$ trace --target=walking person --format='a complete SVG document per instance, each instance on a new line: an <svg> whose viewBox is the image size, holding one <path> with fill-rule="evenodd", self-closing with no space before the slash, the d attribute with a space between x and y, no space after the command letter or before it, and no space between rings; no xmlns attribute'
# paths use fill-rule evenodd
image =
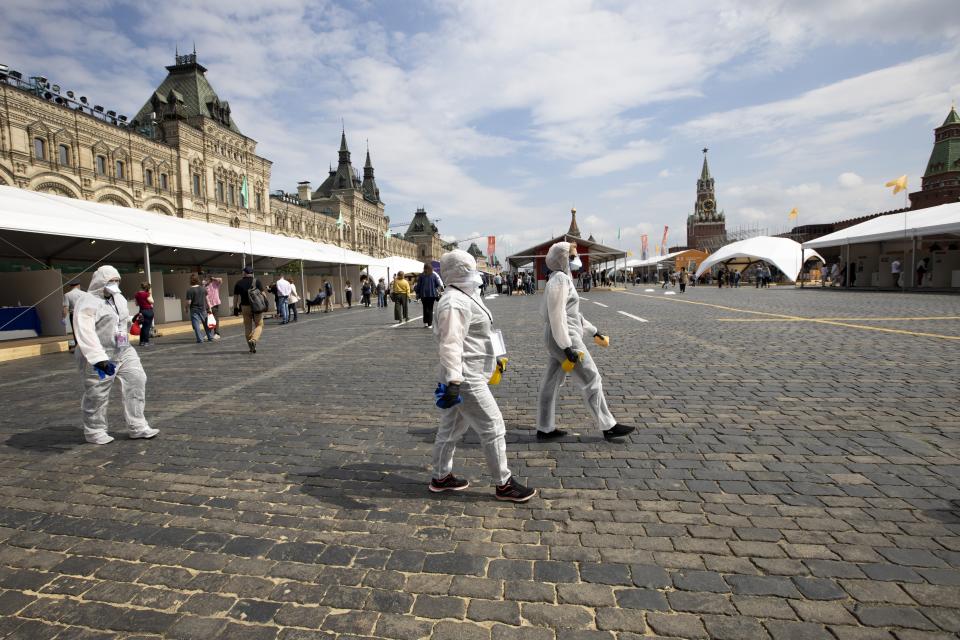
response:
<svg viewBox="0 0 960 640"><path fill-rule="evenodd" d="M441 270L449 285L449 290L439 301L434 332L438 339L440 383L436 391L437 405L442 411L433 451L433 475L429 487L430 492L460 491L469 487L469 482L453 475L453 459L457 443L469 427L477 434L490 473L495 483L495 498L502 501L525 502L536 496L536 491L521 484L512 474L507 465L504 419L487 384L497 368L497 355L492 337L492 315L478 294L481 277L476 268L476 261L469 253L458 249L445 254L440 258Z"/></svg>
<svg viewBox="0 0 960 640"><path fill-rule="evenodd" d="M276 288L276 301L278 314L281 319L281 324L289 324L289 313L288 300L291 290L291 284L282 273L274 284Z"/></svg>
<svg viewBox="0 0 960 640"><path fill-rule="evenodd" d="M64 327L67 327L74 339L68 341L68 347L71 354L76 346L76 340L73 322L73 317L77 301L83 297L84 292L82 289L79 281L74 280L69 283L68 288L63 298L63 314L62 323Z"/></svg>
<svg viewBox="0 0 960 640"><path fill-rule="evenodd" d="M679 278L679 291L681 294L685 293L686 287L689 282L689 275L685 267L682 267L680 271Z"/></svg>
<svg viewBox="0 0 960 640"><path fill-rule="evenodd" d="M234 290L234 315L242 315L244 324L245 333L250 353L256 353L256 345L261 336L263 328L263 314L266 310L266 298L263 287L259 279L255 279L252 267L244 267L243 271L244 277L235 283Z"/></svg>
<svg viewBox="0 0 960 640"><path fill-rule="evenodd" d="M574 378L581 390L584 401L606 441L623 437L634 431L635 427L619 424L610 412L603 391L600 373L584 343L584 338L590 336L598 346L607 347L610 340L583 317L580 311L579 298L570 273L582 267L575 243L559 242L551 246L546 257L546 264L552 271L546 287L541 313L545 323L545 339L548 361L539 389L537 422L537 440L552 440L566 435L565 431L557 429L555 421L557 396L567 371Z"/></svg>
<svg viewBox="0 0 960 640"><path fill-rule="evenodd" d="M502 294L503 284L503 280L500 274L496 274L494 278L494 283L497 290L498 295Z"/></svg>
<svg viewBox="0 0 960 640"><path fill-rule="evenodd" d="M894 259L891 263L891 272L893 280L893 288L900 288L900 281L902 270L901 262L898 258L894 258Z"/></svg>
<svg viewBox="0 0 960 640"><path fill-rule="evenodd" d="M371 283L371 279L367 277L363 277L361 280L361 304L368 309L371 305L371 294L372 290Z"/></svg>
<svg viewBox="0 0 960 640"><path fill-rule="evenodd" d="M385 279L381 277L378 280L376 287L376 291L378 298L378 308L386 309L387 305L387 286L385 282Z"/></svg>
<svg viewBox="0 0 960 640"><path fill-rule="evenodd" d="M348 308L352 308L352 298L353 292L350 280L347 280L345 288L345 297Z"/></svg>
<svg viewBox="0 0 960 640"><path fill-rule="evenodd" d="M434 273L433 269L431 264L425 263L421 274L418 278L414 288L414 292L423 305L423 320L425 327L430 328L433 326L434 311L434 305L439 298L443 288L442 283L438 275Z"/></svg>
<svg viewBox="0 0 960 640"><path fill-rule="evenodd" d="M84 438L89 443L104 445L115 440L108 432L107 413L110 392L116 379L120 380L124 416L128 431L128 437L132 439L151 439L160 432L150 427L144 416L146 377L139 356L129 343L130 316L126 300L120 293L120 274L114 267L106 265L96 269L87 292L77 299L73 319L73 325L77 341L76 360L84 390L81 404Z"/></svg>
<svg viewBox="0 0 960 640"><path fill-rule="evenodd" d="M329 280L325 279L323 284L324 290L324 313L330 313L333 297L333 287Z"/></svg>
<svg viewBox="0 0 960 640"><path fill-rule="evenodd" d="M201 281L199 275L195 274L191 274L190 280L191 286L187 291L185 295L185 300L187 304L187 311L189 315L192 327L195 333L196 343L202 343L205 334L207 342L213 342L213 335L210 329L207 325L207 315L208 311L207 298L207 292L201 285Z"/></svg>
<svg viewBox="0 0 960 640"><path fill-rule="evenodd" d="M149 347L150 343L150 336L155 316L154 307L154 299L151 292L151 283L142 281L140 290L135 295L135 301L138 307L141 320L141 326L138 345L142 347Z"/></svg>
<svg viewBox="0 0 960 640"><path fill-rule="evenodd" d="M292 322L297 322L298 318L298 308L297 308L300 298L295 283L289 280L290 292L287 297L288 319L292 314Z"/></svg>
<svg viewBox="0 0 960 640"><path fill-rule="evenodd" d="M395 320L397 324L409 321L408 312L409 299L411 292L410 284L404 276L404 272L400 271L397 274L392 285L391 296L394 303L394 310Z"/></svg>
<svg viewBox="0 0 960 640"><path fill-rule="evenodd" d="M220 325L220 307L221 301L220 290L223 278L210 276L205 279L204 285L206 289L209 312L213 315L216 322L213 332L214 340L220 340L221 337L219 329Z"/></svg>
<svg viewBox="0 0 960 640"><path fill-rule="evenodd" d="M831 269L831 287L836 287L840 285L841 279L841 270L840 263L836 261L833 265ZM769 281L769 276L768 277L768 283Z"/></svg>

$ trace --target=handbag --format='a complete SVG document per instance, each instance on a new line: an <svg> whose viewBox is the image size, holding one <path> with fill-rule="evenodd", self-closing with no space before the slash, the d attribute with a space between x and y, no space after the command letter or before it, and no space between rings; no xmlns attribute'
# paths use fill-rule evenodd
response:
<svg viewBox="0 0 960 640"><path fill-rule="evenodd" d="M135 318L134 316L129 332L132 335L137 336L141 335L141 323L142 317L139 313Z"/></svg>

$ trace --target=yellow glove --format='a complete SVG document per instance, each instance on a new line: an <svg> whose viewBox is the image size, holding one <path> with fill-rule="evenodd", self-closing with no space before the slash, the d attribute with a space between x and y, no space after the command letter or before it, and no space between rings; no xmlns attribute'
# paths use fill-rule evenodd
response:
<svg viewBox="0 0 960 640"><path fill-rule="evenodd" d="M610 341L609 337L598 333L594 337L594 342L599 346L604 348L609 347Z"/></svg>
<svg viewBox="0 0 960 640"><path fill-rule="evenodd" d="M508 360L505 356L501 358L498 358L496 368L492 376L489 381L489 385L498 385L501 381L503 373L505 373L506 367Z"/></svg>

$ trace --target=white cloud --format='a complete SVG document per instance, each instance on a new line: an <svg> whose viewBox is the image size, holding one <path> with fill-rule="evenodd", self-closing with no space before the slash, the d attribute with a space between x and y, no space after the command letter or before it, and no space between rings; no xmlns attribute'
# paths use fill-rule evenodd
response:
<svg viewBox="0 0 960 640"><path fill-rule="evenodd" d="M663 149L659 144L644 140L637 140L629 143L620 149L609 152L603 155L578 164L574 167L571 173L572 177L586 177L602 175L631 168L639 164L659 159L663 154Z"/></svg>
<svg viewBox="0 0 960 640"><path fill-rule="evenodd" d="M863 178L854 172L844 172L838 176L838 183L842 186L848 188L858 187L863 184Z"/></svg>
<svg viewBox="0 0 960 640"><path fill-rule="evenodd" d="M665 168L658 172L658 177L662 178L666 178L672 176L673 174L670 170Z"/></svg>

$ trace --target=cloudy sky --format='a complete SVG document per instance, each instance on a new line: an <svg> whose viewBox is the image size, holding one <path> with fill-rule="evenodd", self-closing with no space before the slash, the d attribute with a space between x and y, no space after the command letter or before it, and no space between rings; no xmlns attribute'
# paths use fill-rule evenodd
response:
<svg viewBox="0 0 960 640"><path fill-rule="evenodd" d="M671 245L683 243L705 145L729 228L756 226L779 232L787 227L787 211L798 206L802 223L835 220L901 205L881 184L906 172L917 188L932 145L932 128L941 123L960 90L960 18L954 0L637 1L356 0L349 2L302 0L167 0L157 3L98 0L4 0L4 18L0 23L0 60L27 75L41 74L122 113L134 114L164 77L176 47L196 50L222 100L229 100L239 129L259 142L258 152L274 162L271 188L294 191L298 180L321 181L335 158L342 118L357 167L368 139L381 191L393 222L408 222L415 208L424 205L447 237L497 235L501 255L566 230L571 204L576 204L581 229L610 244L638 251L640 233L651 233L651 249L668 224Z"/></svg>

